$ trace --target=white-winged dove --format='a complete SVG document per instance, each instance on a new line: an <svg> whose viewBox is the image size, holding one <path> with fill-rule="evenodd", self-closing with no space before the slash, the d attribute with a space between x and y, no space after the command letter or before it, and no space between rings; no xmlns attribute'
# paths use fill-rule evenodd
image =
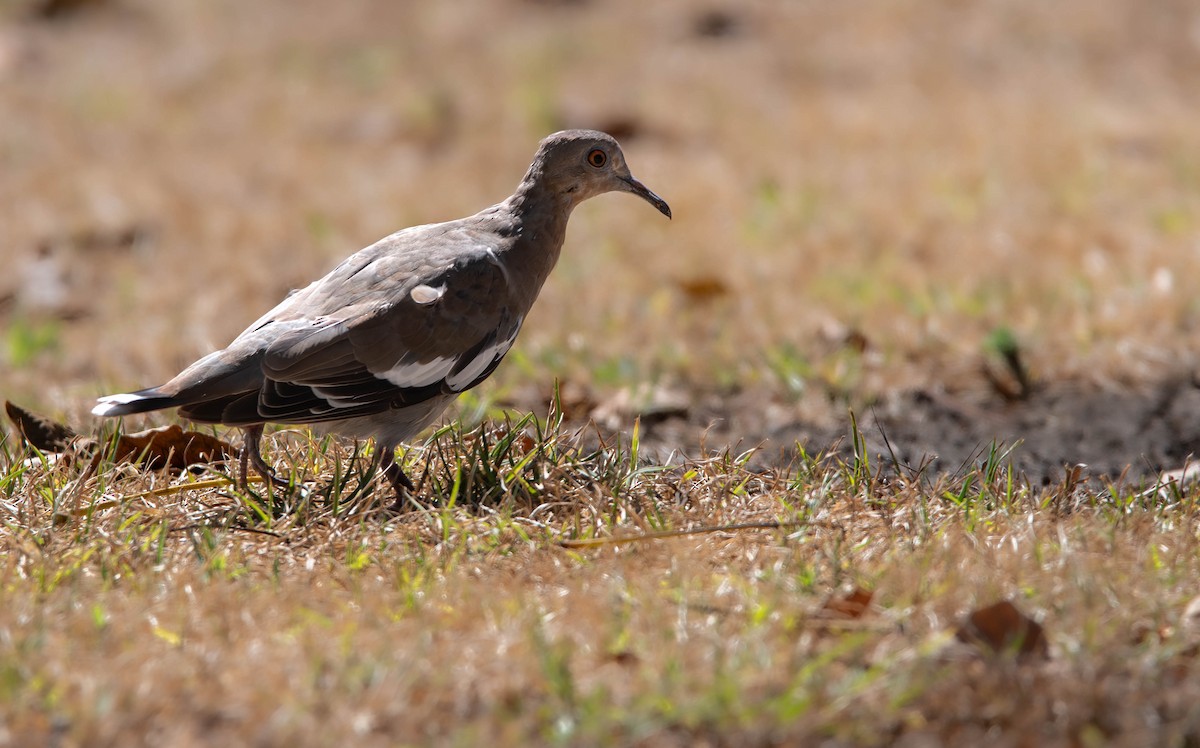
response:
<svg viewBox="0 0 1200 748"><path fill-rule="evenodd" d="M584 200L613 190L634 193L671 218L669 205L632 176L617 141L603 132L571 129L545 137L517 190L506 200L467 218L403 229L350 256L327 275L291 295L236 337L228 347L202 358L162 386L100 398L92 412L99 416L117 416L175 407L190 421L238 426L245 432L241 475L244 483L247 459L266 480L281 483L261 456L259 445L265 423L308 424L319 430L377 441L377 460L400 500L412 484L395 461L395 449L435 422L454 397L486 380L513 345L525 317L559 256L571 210Z"/></svg>

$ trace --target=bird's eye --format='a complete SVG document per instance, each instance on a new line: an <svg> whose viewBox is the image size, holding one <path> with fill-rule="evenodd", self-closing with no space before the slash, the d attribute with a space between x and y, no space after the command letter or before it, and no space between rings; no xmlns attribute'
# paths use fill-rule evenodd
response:
<svg viewBox="0 0 1200 748"><path fill-rule="evenodd" d="M602 150L597 148L590 151L587 156L587 162L592 166L598 168L603 167L607 161L607 154Z"/></svg>

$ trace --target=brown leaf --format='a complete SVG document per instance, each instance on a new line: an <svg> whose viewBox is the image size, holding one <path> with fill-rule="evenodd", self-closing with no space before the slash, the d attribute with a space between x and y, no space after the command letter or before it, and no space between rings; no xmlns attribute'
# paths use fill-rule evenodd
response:
<svg viewBox="0 0 1200 748"><path fill-rule="evenodd" d="M870 346L870 340L859 328L850 328L847 332L843 339L843 344L848 348L859 354L864 353Z"/></svg>
<svg viewBox="0 0 1200 748"><path fill-rule="evenodd" d="M64 424L30 412L7 400L5 406L7 414L23 437L38 450L45 453L57 453L67 451L71 442L77 435L74 431Z"/></svg>
<svg viewBox="0 0 1200 748"><path fill-rule="evenodd" d="M708 303L722 296L727 295L730 291L728 284L721 278L710 275L701 275L688 278L676 279L675 284L689 302L697 304Z"/></svg>
<svg viewBox="0 0 1200 748"><path fill-rule="evenodd" d="M107 0L41 0L35 4L32 11L35 18L47 20L54 20L72 16L82 11L112 4Z"/></svg>
<svg viewBox="0 0 1200 748"><path fill-rule="evenodd" d="M869 609L874 594L872 590L866 590L857 587L852 591L845 595L831 597L822 607L821 612L825 617L842 618L854 620L861 618Z"/></svg>
<svg viewBox="0 0 1200 748"><path fill-rule="evenodd" d="M1045 659L1049 656L1048 645L1043 628L1040 624L1024 615L1015 605L1008 601L1002 601L973 611L960 625L956 633L957 639L994 653L1015 652L1019 658Z"/></svg>
<svg viewBox="0 0 1200 748"><path fill-rule="evenodd" d="M114 461L142 462L147 469L161 469L165 467L173 471L181 471L193 464L208 464L223 461L237 454L237 449L228 443L209 435L193 431L184 431L178 424L162 427L120 436L115 448Z"/></svg>
<svg viewBox="0 0 1200 748"><path fill-rule="evenodd" d="M733 36L737 34L741 26L741 20L731 12L724 10L707 10L696 17L693 22L693 30L696 36L709 39L715 39Z"/></svg>
<svg viewBox="0 0 1200 748"><path fill-rule="evenodd" d="M193 431L184 431L178 424L118 436L113 459L117 462L142 462L147 469L169 469L178 473L191 465L220 462L238 454L238 450L228 443L209 435ZM4 406L8 415L24 438L37 449L46 453L68 453L72 456L90 456L94 467L100 458L98 441L82 437L66 425L30 412L7 400Z"/></svg>
<svg viewBox="0 0 1200 748"><path fill-rule="evenodd" d="M603 120L598 124L601 131L606 132L622 142L630 141L642 134L644 129L643 125L636 117L629 115L616 115Z"/></svg>
<svg viewBox="0 0 1200 748"><path fill-rule="evenodd" d="M640 659L636 653L628 649L623 649L618 651L613 652L609 655L612 661L620 665L627 666L632 666L638 664Z"/></svg>

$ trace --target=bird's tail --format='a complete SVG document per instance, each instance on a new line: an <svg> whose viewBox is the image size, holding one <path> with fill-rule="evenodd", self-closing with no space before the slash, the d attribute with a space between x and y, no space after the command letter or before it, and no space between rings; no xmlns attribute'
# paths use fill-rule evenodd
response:
<svg viewBox="0 0 1200 748"><path fill-rule="evenodd" d="M110 395L99 398L96 405L92 410L93 415L113 417L158 410L177 406L181 404L176 397L164 394L159 388L150 388L135 392Z"/></svg>

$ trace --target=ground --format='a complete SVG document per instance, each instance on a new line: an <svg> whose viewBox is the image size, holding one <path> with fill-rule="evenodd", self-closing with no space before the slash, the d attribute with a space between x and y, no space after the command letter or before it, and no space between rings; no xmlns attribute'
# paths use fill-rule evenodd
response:
<svg viewBox="0 0 1200 748"><path fill-rule="evenodd" d="M1061 478L1065 468L1083 464L1089 477L1138 485L1154 482L1164 471L1184 467L1200 450L1200 385L1187 371L1169 380L1137 387L1105 390L1064 384L1039 388L1015 403L981 385L975 392L947 393L943 388L915 389L891 394L864 408L857 416L869 452L907 469L921 467L935 473L958 474L980 462L994 445L1010 452L1010 462L1026 481L1043 486ZM736 443L760 448L759 463L785 466L795 457L797 444L810 451L852 454L851 424L848 418L821 420L783 408L771 408L768 396L757 393L759 397L718 398L662 419L652 412L644 439L663 457L692 443L697 433L705 433L708 444Z"/></svg>
<svg viewBox="0 0 1200 748"><path fill-rule="evenodd" d="M13 0L0 14L0 396L100 441L68 456L33 451L9 423L0 427L0 575L0 744L618 744L1187 745L1199 736L1196 486L1163 481L1196 455L1200 428L1200 14L1185 0L1035 2L721 3L504 0L454 3ZM564 252L514 350L490 381L460 400L446 427L403 454L420 489L399 515L350 492L369 448L286 429L268 434L268 459L303 488L278 492L230 485L228 466L175 474L113 459L116 427L88 415L95 396L160 383L356 249L400 227L467 215L508 195L543 135L566 126L607 129L621 140L633 172L673 206L672 222L627 195L602 196L575 211ZM176 423L170 413L125 420L124 433Z"/></svg>

